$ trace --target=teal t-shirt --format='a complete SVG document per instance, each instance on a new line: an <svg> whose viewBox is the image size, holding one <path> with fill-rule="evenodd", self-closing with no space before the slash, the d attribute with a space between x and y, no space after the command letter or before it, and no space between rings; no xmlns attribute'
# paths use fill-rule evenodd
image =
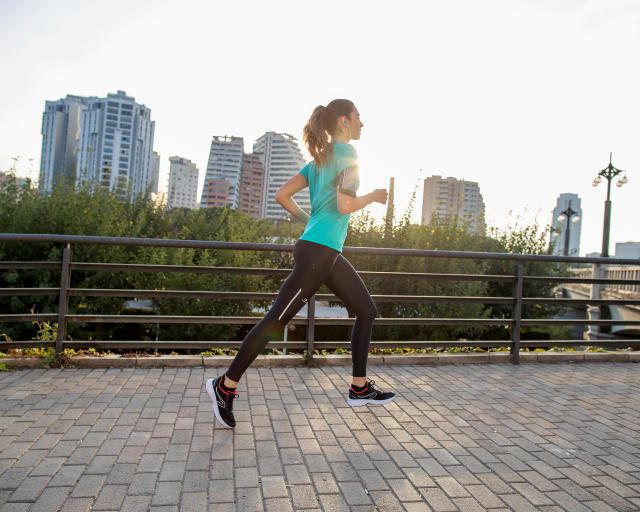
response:
<svg viewBox="0 0 640 512"><path fill-rule="evenodd" d="M357 161L357 154L355 148L349 144L333 142L333 154L326 165L319 170L313 160L299 171L308 181L311 205L310 218L300 239L328 246L341 252L347 232L350 214L341 214L337 208L337 189L338 185L341 192L355 197L360 184Z"/></svg>

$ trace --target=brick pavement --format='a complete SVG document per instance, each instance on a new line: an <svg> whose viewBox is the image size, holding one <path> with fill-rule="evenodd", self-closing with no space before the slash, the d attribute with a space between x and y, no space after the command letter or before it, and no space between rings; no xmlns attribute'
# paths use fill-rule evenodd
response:
<svg viewBox="0 0 640 512"><path fill-rule="evenodd" d="M369 366L369 375L382 389L394 389L400 396L388 406L351 408L345 402L351 367L251 367L240 382L234 408L238 427L233 431L214 425L210 399L203 388L205 376L213 377L221 370L203 368L26 370L0 374L0 511L7 511L263 511L507 511L640 511L640 367L633 363L563 364L529 365Z"/></svg>

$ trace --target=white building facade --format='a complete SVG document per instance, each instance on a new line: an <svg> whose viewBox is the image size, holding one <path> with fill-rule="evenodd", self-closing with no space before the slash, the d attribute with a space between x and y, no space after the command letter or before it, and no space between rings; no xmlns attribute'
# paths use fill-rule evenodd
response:
<svg viewBox="0 0 640 512"><path fill-rule="evenodd" d="M115 94L108 94L106 98L89 98L87 106L82 113L76 176L76 184L99 184L124 198L130 193L132 198L144 194L153 183L154 171L152 157L155 122L151 120L151 110L143 105L135 102L135 98L127 96L124 91L119 91Z"/></svg>
<svg viewBox="0 0 640 512"><path fill-rule="evenodd" d="M160 161L161 157L160 154L153 150L151 159L152 163L152 177L151 192L157 196L159 190L160 168Z"/></svg>
<svg viewBox="0 0 640 512"><path fill-rule="evenodd" d="M552 210L551 229L551 240L552 254L557 255L578 256L580 248L581 229L582 217L581 201L577 194L567 193L563 193L558 197L556 207Z"/></svg>
<svg viewBox="0 0 640 512"><path fill-rule="evenodd" d="M615 244L615 258L630 259L640 259L640 242L621 242Z"/></svg>
<svg viewBox="0 0 640 512"><path fill-rule="evenodd" d="M434 175L424 179L422 214L422 224L430 224L434 215L440 218L455 216L468 223L470 230L476 232L485 232L485 206L478 182L465 181L451 177L443 178L439 175Z"/></svg>
<svg viewBox="0 0 640 512"><path fill-rule="evenodd" d="M192 209L197 208L197 191L199 172L197 165L184 157L174 156L169 159L170 163L168 190L168 208L175 208L182 207Z"/></svg>
<svg viewBox="0 0 640 512"><path fill-rule="evenodd" d="M261 212L261 217L274 219L285 218L290 215L275 199L275 195L279 188L303 168L306 164L296 140L292 135L272 132L267 132L256 141L253 146L253 153L258 155L264 167L264 179ZM309 212L311 208L308 186L293 197L299 206Z"/></svg>
<svg viewBox="0 0 640 512"><path fill-rule="evenodd" d="M42 121L42 144L40 170L38 182L40 191L51 191L59 179L65 177L72 185L75 181L76 165L82 113L87 107L89 98L72 95L68 95L64 98L56 101L46 101Z"/></svg>
<svg viewBox="0 0 640 512"><path fill-rule="evenodd" d="M228 136L213 136L211 144L200 204L203 208L207 206L207 199L206 195L207 185L207 181L211 179L225 179L229 184L228 205L233 208L237 209L239 205L240 191L240 181L244 143L242 137Z"/></svg>

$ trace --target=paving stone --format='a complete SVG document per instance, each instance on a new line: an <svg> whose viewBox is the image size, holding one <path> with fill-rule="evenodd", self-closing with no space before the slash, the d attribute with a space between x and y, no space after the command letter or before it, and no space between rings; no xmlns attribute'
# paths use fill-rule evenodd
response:
<svg viewBox="0 0 640 512"><path fill-rule="evenodd" d="M104 485L93 506L93 510L119 510L122 503L125 497L128 485Z"/></svg>
<svg viewBox="0 0 640 512"><path fill-rule="evenodd" d="M32 502L36 500L47 484L50 481L51 477L47 476L33 476L25 479L15 490L10 496L9 501L14 502Z"/></svg>
<svg viewBox="0 0 640 512"><path fill-rule="evenodd" d="M132 479L127 494L131 496L142 495L149 495L153 494L158 476L158 473L136 473Z"/></svg>
<svg viewBox="0 0 640 512"><path fill-rule="evenodd" d="M178 482L158 482L155 489L152 499L152 505L176 505L179 503L179 499L181 488L181 484Z"/></svg>
<svg viewBox="0 0 640 512"><path fill-rule="evenodd" d="M106 475L83 475L73 489L71 496L74 497L90 497L95 498L98 494L106 478Z"/></svg>
<svg viewBox="0 0 640 512"><path fill-rule="evenodd" d="M135 512L146 511L149 509L149 505L151 501L151 496L133 496L127 495L122 503L121 512Z"/></svg>
<svg viewBox="0 0 640 512"><path fill-rule="evenodd" d="M285 484L284 477L280 476L262 476L261 479L262 493L265 498L272 498L277 497L288 496L288 493L286 489Z"/></svg>
<svg viewBox="0 0 640 512"><path fill-rule="evenodd" d="M221 428L214 420L209 397L203 390L205 371L201 368L22 370L0 375L0 510L65 510L238 511L270 510L375 512L402 510L473 511L534 510L545 512L640 510L640 454L637 441L637 426L640 421L640 397L624 390L637 388L640 380L631 363L604 362L599 364L455 365L429 367L395 364L385 369L383 381L412 383L410 394L383 408L357 410L335 402L337 381L348 384L348 367L250 367L243 383L246 396L236 404L238 425L234 430ZM294 394L280 395L281 381L287 381Z"/></svg>
<svg viewBox="0 0 640 512"><path fill-rule="evenodd" d="M30 512L49 512L57 510L64 502L71 491L71 487L55 487L50 488L45 488L37 500L30 509Z"/></svg>
<svg viewBox="0 0 640 512"><path fill-rule="evenodd" d="M93 504L94 500L93 498L69 498L62 504L61 512L89 512Z"/></svg>

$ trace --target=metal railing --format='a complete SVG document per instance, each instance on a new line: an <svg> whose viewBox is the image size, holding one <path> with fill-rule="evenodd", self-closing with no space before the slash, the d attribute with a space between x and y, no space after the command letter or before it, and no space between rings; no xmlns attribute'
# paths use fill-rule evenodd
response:
<svg viewBox="0 0 640 512"><path fill-rule="evenodd" d="M43 321L58 321L57 341L11 341L2 344L3 349L53 345L59 353L65 348L93 347L98 348L209 348L213 347L238 348L240 341L134 341L66 340L67 326L73 323L120 323L165 324L177 323L249 325L259 322L262 317L220 316L117 315L92 315L68 314L69 296L113 297L190 298L264 300L275 299L277 293L229 291L150 290L126 289L87 289L69 287L72 271L175 272L280 276L286 277L291 269L198 266L192 265L157 265L78 262L72 261L71 244L78 244L235 250L242 251L292 251L294 245L211 241L35 234L0 234L0 242L46 243L65 244L61 261L0 261L0 269L26 270L33 269L60 271L60 288L0 288L0 295L25 296L47 295L59 297L58 313L22 314L0 314L0 323ZM512 307L512 318L375 318L374 325L504 326L511 328L511 340L435 341L371 341L371 347L473 346L486 347L510 346L513 363L518 363L520 347L585 345L578 340L521 340L522 326L591 325L619 325L622 321L607 319L522 319L523 304L549 304L594 306L611 305L640 305L640 299L571 299L551 297L523 297L524 283L567 283L599 285L640 285L640 280L574 277L524 276L524 263L528 261L630 265L640 265L640 260L586 257L409 249L358 247L343 247L343 254L484 260L506 260L514 263L513 274L503 275L359 271L359 276L389 279L405 278L426 280L491 281L512 283L512 296L494 297L404 295L372 295L374 302L469 303L506 304ZM315 325L351 325L355 318L315 318L315 300L341 300L332 294L317 294L309 299L306 318L294 317L289 324L306 326L307 342L285 341L270 341L268 347L307 348L311 354L315 348L351 347L349 342L315 341ZM640 339L599 340L590 344L606 346L640 346ZM624 325L640 325L640 321L625 321Z"/></svg>

